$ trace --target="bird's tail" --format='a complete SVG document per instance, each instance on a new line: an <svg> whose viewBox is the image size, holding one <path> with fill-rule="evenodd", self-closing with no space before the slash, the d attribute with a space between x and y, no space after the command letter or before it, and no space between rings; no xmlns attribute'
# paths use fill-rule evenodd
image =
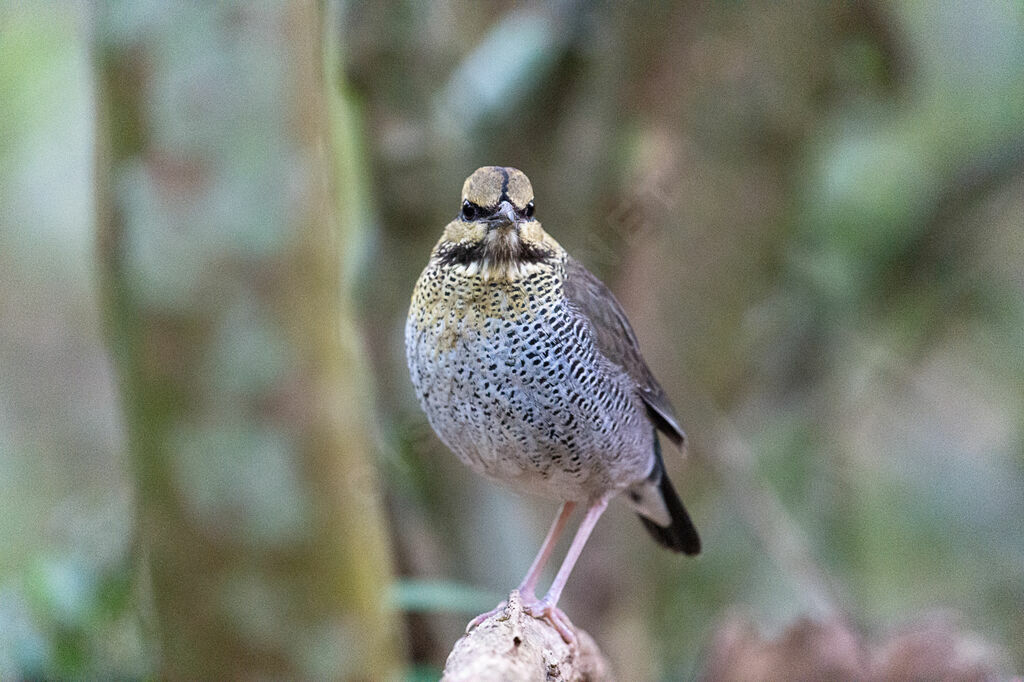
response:
<svg viewBox="0 0 1024 682"><path fill-rule="evenodd" d="M639 515L641 521L648 532L661 545L673 551L693 555L699 554L701 550L701 542L697 531L688 513L665 472L659 444L655 435L655 465L649 477L643 482L634 486L628 490L628 496Z"/></svg>

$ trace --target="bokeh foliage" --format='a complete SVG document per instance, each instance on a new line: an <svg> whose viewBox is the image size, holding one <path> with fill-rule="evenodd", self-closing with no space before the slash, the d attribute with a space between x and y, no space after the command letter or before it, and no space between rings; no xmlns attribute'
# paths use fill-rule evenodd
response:
<svg viewBox="0 0 1024 682"><path fill-rule="evenodd" d="M363 229L344 241L342 270L357 288L364 342L373 359L378 452L402 581L394 598L408 609L410 662L435 672L471 611L520 579L555 508L510 495L466 472L433 437L411 395L400 336L410 289L441 227L456 213L461 180L478 165L498 163L522 167L537 190L538 216L554 236L611 284L632 318L646 356L675 403L690 437L690 458L668 464L705 537L706 555L692 562L658 552L621 505L603 518L566 591L563 606L631 679L680 679L697 671L716 624L739 607L771 634L801 614L844 613L871 637L936 609L955 611L1011 671L1024 669L1024 155L1024 7L1014 0L899 2L781 2L342 3L330 10L348 115L335 121L335 144L346 146L342 212ZM152 663L146 583L139 584L125 443L110 367L99 330L91 237L94 109L87 9L77 4L13 4L0 13L0 545L0 679L19 674L141 676ZM240 168L276 143L273 139L183 140L237 147ZM234 362L261 362L266 337L232 333ZM241 183L222 207L228 243L235 203L286 187ZM171 52L203 37L183 29ZM186 273L171 267L167 281L187 284Z"/></svg>

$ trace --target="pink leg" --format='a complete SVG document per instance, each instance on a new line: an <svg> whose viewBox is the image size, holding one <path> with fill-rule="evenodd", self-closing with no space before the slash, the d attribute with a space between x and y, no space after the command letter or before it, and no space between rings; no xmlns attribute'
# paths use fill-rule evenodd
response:
<svg viewBox="0 0 1024 682"><path fill-rule="evenodd" d="M541 573L549 558L567 522L575 507L575 502L567 501L562 506L558 515L554 521L538 553L518 589L523 596L526 603L535 600L535 589Z"/></svg>
<svg viewBox="0 0 1024 682"><path fill-rule="evenodd" d="M569 626L569 621L561 611L557 609L557 603L568 579L594 527L608 504L609 497L602 497L592 502L574 538L566 556L547 594L539 601L534 604L524 604L524 609L532 615L539 618L547 618L560 633L566 642L571 643L576 639Z"/></svg>
<svg viewBox="0 0 1024 682"><path fill-rule="evenodd" d="M543 569L547 562L569 518L575 507L576 502L568 501L563 504L540 549L518 589L525 605L536 603L535 588ZM472 620L467 626L467 632L505 608L507 602L503 602L494 609L479 615Z"/></svg>

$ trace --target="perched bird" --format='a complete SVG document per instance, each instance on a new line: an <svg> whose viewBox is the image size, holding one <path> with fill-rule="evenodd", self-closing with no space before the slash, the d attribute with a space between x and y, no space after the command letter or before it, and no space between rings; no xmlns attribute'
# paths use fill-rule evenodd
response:
<svg viewBox="0 0 1024 682"><path fill-rule="evenodd" d="M516 168L491 166L478 169L464 182L459 213L446 227L414 289L405 330L407 360L417 397L437 435L461 460L479 474L517 490L564 503L519 589L527 612L550 621L568 642L574 638L566 617L557 608L558 598L591 532L610 499L622 491L655 541L672 550L691 555L700 553L700 537L664 470L657 430L681 447L685 438L669 400L641 356L636 337L622 309L609 289L547 234L535 216L533 188L525 174ZM550 589L541 600L534 595L539 576L576 505L586 504L586 513ZM483 621L490 613L476 618L469 627Z"/></svg>

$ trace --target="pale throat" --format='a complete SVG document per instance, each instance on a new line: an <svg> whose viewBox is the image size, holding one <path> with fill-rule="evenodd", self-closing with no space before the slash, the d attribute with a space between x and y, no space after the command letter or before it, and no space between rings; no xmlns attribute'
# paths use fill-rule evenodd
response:
<svg viewBox="0 0 1024 682"><path fill-rule="evenodd" d="M495 260L499 260L507 254L513 254L518 250L522 242L519 230L512 226L503 227L505 226L488 230L485 234L483 242L486 254Z"/></svg>
<svg viewBox="0 0 1024 682"><path fill-rule="evenodd" d="M522 279L551 266L552 259L556 259L561 247L545 233L538 222L530 221L512 225L504 225L481 230L479 225L473 225L474 234L464 225L453 224L448 227L445 237L438 245L437 253L443 263L455 274L485 281L512 281Z"/></svg>

